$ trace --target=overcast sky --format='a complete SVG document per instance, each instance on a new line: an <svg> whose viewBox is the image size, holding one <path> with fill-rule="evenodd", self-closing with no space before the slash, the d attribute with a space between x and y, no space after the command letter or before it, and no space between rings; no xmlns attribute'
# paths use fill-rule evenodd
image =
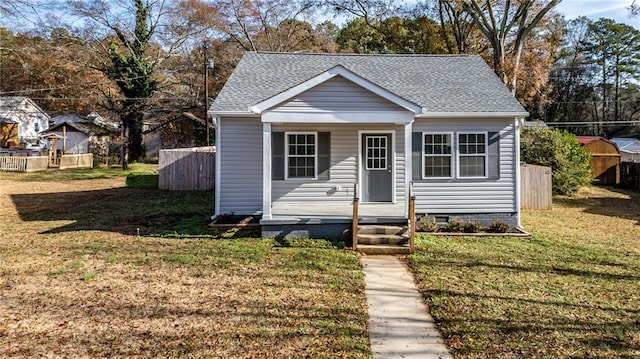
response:
<svg viewBox="0 0 640 359"><path fill-rule="evenodd" d="M572 19L582 15L586 16L595 20L604 17L613 19L617 22L629 24L637 28L640 27L640 18L630 18L628 8L633 2L633 0L563 0L556 8L557 11L564 14L567 19Z"/></svg>

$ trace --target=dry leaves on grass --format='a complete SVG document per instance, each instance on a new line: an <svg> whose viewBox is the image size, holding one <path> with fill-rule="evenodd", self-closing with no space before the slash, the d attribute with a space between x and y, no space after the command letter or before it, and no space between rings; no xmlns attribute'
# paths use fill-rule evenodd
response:
<svg viewBox="0 0 640 359"><path fill-rule="evenodd" d="M50 193L72 193L76 190L99 192L113 187L117 180L107 179L48 185L0 180L0 209L4 215L1 230L12 230L12 237L0 240L0 357L171 357L186 356L231 358L370 357L366 327L366 308L363 279L357 259L352 253L326 246L304 245L281 249L274 241L257 239L215 241L167 239L129 235L118 229L75 229L70 225L79 221L91 226L91 218L82 217L83 211L72 211L74 218L66 219L27 217L12 202L15 194ZM119 213L110 213L120 199L107 196L101 199L108 222L116 226ZM145 207L165 204L159 211L172 212L170 199L166 198L158 205L161 192L153 202L144 202ZM156 192L145 193L153 201Z"/></svg>

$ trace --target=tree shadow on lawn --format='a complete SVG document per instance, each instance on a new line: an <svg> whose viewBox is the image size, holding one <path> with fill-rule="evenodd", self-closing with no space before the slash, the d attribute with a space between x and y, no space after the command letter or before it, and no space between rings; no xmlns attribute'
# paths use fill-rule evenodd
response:
<svg viewBox="0 0 640 359"><path fill-rule="evenodd" d="M603 197L596 194L587 198L579 197L555 197L554 202L568 207L579 208L583 208L583 212L587 213L627 219L636 220L636 225L640 225L640 191L624 189L615 187L603 187L612 192L618 193L629 197L628 198L612 197Z"/></svg>
<svg viewBox="0 0 640 359"><path fill-rule="evenodd" d="M12 194L11 198L22 222L74 221L65 225L44 230L40 233L56 233L86 230L99 230L131 235L185 235L189 236L212 235L208 227L214 204L213 192L179 191L181 192L130 188L113 188L104 190L26 194Z"/></svg>
<svg viewBox="0 0 640 359"><path fill-rule="evenodd" d="M637 330L638 324L635 318L640 311L629 308L610 307L577 303L569 303L564 301L544 300L463 292L452 290L427 290L423 293L426 298L447 298L452 301L463 303L474 302L478 303L487 302L501 302L500 306L509 310L526 311L532 311L531 315L524 315L514 320L508 316L500 317L495 317L480 315L474 318L457 319L455 315L449 318L437 318L441 326L449 330L448 337L477 337L479 328L484 332L491 331L500 336L509 336L517 338L534 338L549 333L548 339L557 337L560 332L562 336L573 337L582 344L577 346L589 353L591 348L598 350L610 350L615 352L634 351L640 350L640 346L629 336L620 336L615 333L627 333ZM597 316L581 319L557 316L557 312L571 313L581 311L592 313L604 313L602 318ZM456 354L470 354L475 351L471 348L457 349ZM611 314L618 318L612 319Z"/></svg>

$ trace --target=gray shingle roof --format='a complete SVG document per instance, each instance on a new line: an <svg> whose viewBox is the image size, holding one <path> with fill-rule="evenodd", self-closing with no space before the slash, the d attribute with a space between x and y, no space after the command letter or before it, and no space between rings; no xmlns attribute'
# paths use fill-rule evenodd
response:
<svg viewBox="0 0 640 359"><path fill-rule="evenodd" d="M427 110L427 113L495 112L510 113L525 113L524 109L510 93L491 69L480 56L458 55L366 55L342 54L264 53L246 52L243 57L210 108L215 112L247 112L248 107L261 102L302 83L339 65L361 77Z"/></svg>

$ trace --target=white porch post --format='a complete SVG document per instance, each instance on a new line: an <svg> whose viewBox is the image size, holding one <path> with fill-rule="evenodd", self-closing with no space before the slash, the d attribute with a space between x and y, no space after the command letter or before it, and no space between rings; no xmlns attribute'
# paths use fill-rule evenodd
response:
<svg viewBox="0 0 640 359"><path fill-rule="evenodd" d="M271 138L271 123L263 123L263 188L263 210L262 219L271 219L272 214L271 211L271 190L272 168L272 162L271 158L272 154L271 147L272 149Z"/></svg>
<svg viewBox="0 0 640 359"><path fill-rule="evenodd" d="M412 165L412 127L413 121L412 121L404 126L404 142L405 146L404 150L405 168L404 178L405 180L405 217L409 215L408 210L410 181L412 180L412 172L413 174Z"/></svg>
<svg viewBox="0 0 640 359"><path fill-rule="evenodd" d="M215 141L216 146L215 159L215 210L213 218L221 214L220 209L221 200L220 202L221 190L221 145L221 117L217 116L215 131Z"/></svg>

